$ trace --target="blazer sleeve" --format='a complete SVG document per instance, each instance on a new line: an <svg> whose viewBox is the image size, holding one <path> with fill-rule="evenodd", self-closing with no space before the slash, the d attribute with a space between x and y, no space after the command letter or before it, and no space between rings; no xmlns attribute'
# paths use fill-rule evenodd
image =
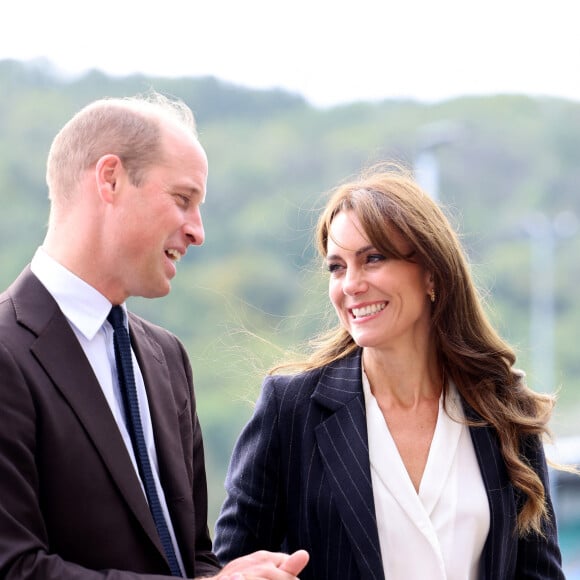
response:
<svg viewBox="0 0 580 580"><path fill-rule="evenodd" d="M273 377L266 377L252 417L242 431L233 452L225 482L226 498L216 524L214 542L214 551L222 565L240 556L262 549L280 551L286 526L284 520L283 497L280 490L281 472L281 452L278 433L279 421L279 414Z"/></svg>
<svg viewBox="0 0 580 580"><path fill-rule="evenodd" d="M539 437L529 437L523 445L523 454L529 463L538 474L546 491L546 499L548 510L548 518L544 523L544 538L537 534L530 534L524 538L520 538L517 553L516 571L515 578L526 580L566 580L562 568L561 555L558 543L557 529L550 492L548 469L543 447Z"/></svg>

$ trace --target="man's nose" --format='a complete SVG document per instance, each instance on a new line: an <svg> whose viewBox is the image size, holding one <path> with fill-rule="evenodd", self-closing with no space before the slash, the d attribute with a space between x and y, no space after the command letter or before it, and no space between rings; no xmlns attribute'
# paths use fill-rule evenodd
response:
<svg viewBox="0 0 580 580"><path fill-rule="evenodd" d="M190 245L194 245L198 246L202 245L205 239L205 235L203 223L199 206L192 211L185 225L185 233Z"/></svg>

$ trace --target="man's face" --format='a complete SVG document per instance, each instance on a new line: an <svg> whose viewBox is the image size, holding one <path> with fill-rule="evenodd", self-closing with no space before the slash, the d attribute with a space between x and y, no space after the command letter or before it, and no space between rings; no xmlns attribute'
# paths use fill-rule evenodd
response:
<svg viewBox="0 0 580 580"><path fill-rule="evenodd" d="M176 273L176 264L185 253L190 245L201 245L205 239L200 207L205 198L208 170L207 158L199 142L178 128L167 131L163 140L163 156L159 163L147 171L141 184L137 187L131 184L128 179L123 180L122 200L114 217L115 239L111 269L115 271L114 296L119 303L130 296L159 297L169 293L172 279Z"/></svg>

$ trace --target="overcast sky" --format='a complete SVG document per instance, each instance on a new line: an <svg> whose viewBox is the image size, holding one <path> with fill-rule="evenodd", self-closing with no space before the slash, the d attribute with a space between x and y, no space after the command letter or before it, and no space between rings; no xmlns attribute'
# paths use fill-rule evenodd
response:
<svg viewBox="0 0 580 580"><path fill-rule="evenodd" d="M397 0L159 0L10 0L4 2L0 22L0 58L32 59L45 58L62 71L76 73L93 67L117 76L135 72L164 76L195 76L208 75L253 88L279 87L301 94L313 104L324 106L363 100L410 97L427 102L473 94L516 93L557 96L580 101L580 5L577 0Z"/></svg>

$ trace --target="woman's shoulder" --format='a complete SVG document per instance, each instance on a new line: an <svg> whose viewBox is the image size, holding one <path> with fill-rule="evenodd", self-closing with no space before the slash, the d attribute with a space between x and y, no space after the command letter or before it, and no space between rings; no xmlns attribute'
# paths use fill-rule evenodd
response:
<svg viewBox="0 0 580 580"><path fill-rule="evenodd" d="M310 398L315 390L333 388L337 385L337 381L347 381L359 383L361 374L360 359L360 353L355 352L345 357L322 366L294 373L276 373L268 375L264 380L263 389L274 392L278 396L298 398Z"/></svg>
<svg viewBox="0 0 580 580"><path fill-rule="evenodd" d="M312 369L291 373L283 373L277 372L266 376L264 380L264 388L278 391L288 391L298 393L311 393L315 388L328 365Z"/></svg>

